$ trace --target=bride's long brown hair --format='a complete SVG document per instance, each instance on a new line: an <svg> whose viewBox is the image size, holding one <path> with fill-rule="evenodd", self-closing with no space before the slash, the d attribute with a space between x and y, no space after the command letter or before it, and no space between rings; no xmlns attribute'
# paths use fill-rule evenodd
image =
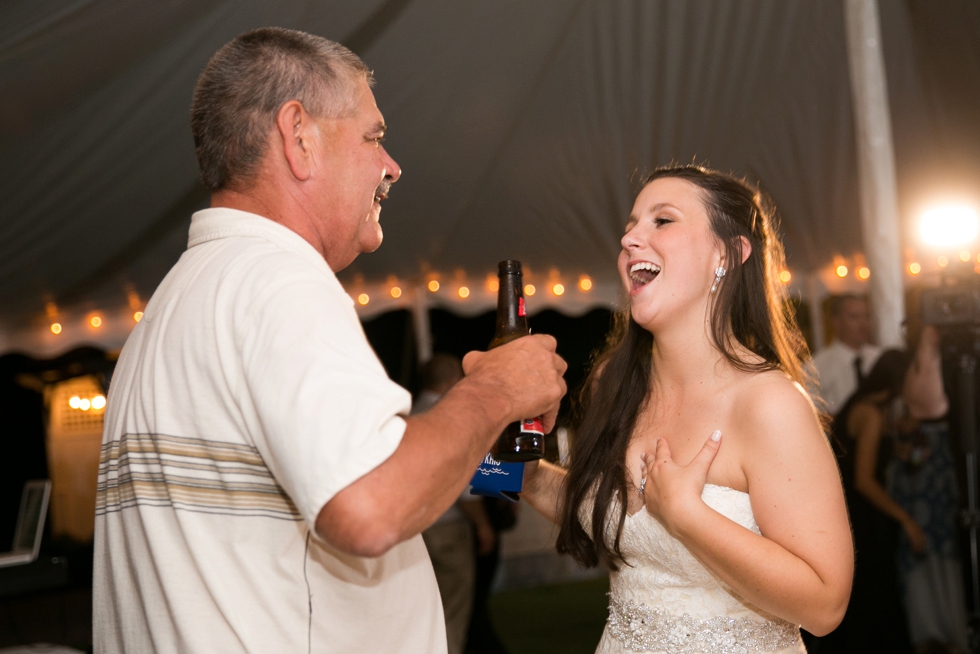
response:
<svg viewBox="0 0 980 654"><path fill-rule="evenodd" d="M699 187L713 233L725 246L726 276L718 288L711 310L711 336L715 346L736 369L753 372L780 369L795 381L804 382L803 360L807 355L807 346L794 320L787 312L785 291L777 276L784 266L783 248L775 233L773 212L756 188L732 176L698 166L689 165L658 168L642 180L641 189L658 178L680 178ZM633 321L629 306L617 314L614 327L578 393L577 422L560 514L561 526L557 542L557 551L569 554L586 567L602 564L615 570L624 559L619 545L627 513L626 501L618 502L618 523L612 543L608 542L605 528L614 499L627 497L629 485L625 459L639 413L651 389L653 335ZM583 504L587 506L594 491L589 533L578 517ZM763 359L749 362L739 356L739 345ZM751 244L751 253L743 264L741 236Z"/></svg>

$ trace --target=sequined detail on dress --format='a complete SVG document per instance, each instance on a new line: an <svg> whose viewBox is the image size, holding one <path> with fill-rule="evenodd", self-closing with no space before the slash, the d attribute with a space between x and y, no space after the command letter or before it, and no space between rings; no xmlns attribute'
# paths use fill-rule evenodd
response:
<svg viewBox="0 0 980 654"><path fill-rule="evenodd" d="M799 641L799 629L789 623L778 621L762 621L745 618L715 617L704 619L696 619L687 614L671 615L665 610L630 601L622 602L610 597L608 625L608 632L622 643L628 651L639 652L651 651L684 654L765 654L791 647Z"/></svg>

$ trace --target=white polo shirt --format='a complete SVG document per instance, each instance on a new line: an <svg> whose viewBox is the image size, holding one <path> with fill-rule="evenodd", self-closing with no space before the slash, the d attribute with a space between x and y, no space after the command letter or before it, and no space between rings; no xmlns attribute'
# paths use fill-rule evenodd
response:
<svg viewBox="0 0 980 654"><path fill-rule="evenodd" d="M98 489L95 544L94 621L95 650L101 652L330 652L426 653L446 651L443 613L432 567L420 535L397 546L381 557L370 559L343 554L318 539L312 531L318 512L334 495L388 458L400 443L411 396L389 379L366 339L350 299L320 254L296 233L263 217L227 209L207 209L193 215L188 249L157 289L121 354L109 392Z"/></svg>

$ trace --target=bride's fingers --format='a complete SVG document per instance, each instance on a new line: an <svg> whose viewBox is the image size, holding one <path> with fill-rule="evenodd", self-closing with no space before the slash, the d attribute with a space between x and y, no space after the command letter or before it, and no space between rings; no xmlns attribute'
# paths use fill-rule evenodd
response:
<svg viewBox="0 0 980 654"><path fill-rule="evenodd" d="M703 470L705 476L720 448L721 430L715 430L706 441L701 449L689 465L693 465Z"/></svg>
<svg viewBox="0 0 980 654"><path fill-rule="evenodd" d="M669 445L665 439L661 437L662 438L658 438L655 453L655 460L664 463L670 462L672 459Z"/></svg>

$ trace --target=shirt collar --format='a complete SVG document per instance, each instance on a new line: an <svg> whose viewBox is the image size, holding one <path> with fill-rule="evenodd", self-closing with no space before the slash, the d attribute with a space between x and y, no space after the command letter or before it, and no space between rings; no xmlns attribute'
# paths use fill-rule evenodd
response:
<svg viewBox="0 0 980 654"><path fill-rule="evenodd" d="M193 214L188 237L188 249L207 242L232 237L252 237L267 240L308 260L315 265L329 269L326 261L316 249L298 234L290 229L265 217L248 212L222 207L202 209Z"/></svg>

